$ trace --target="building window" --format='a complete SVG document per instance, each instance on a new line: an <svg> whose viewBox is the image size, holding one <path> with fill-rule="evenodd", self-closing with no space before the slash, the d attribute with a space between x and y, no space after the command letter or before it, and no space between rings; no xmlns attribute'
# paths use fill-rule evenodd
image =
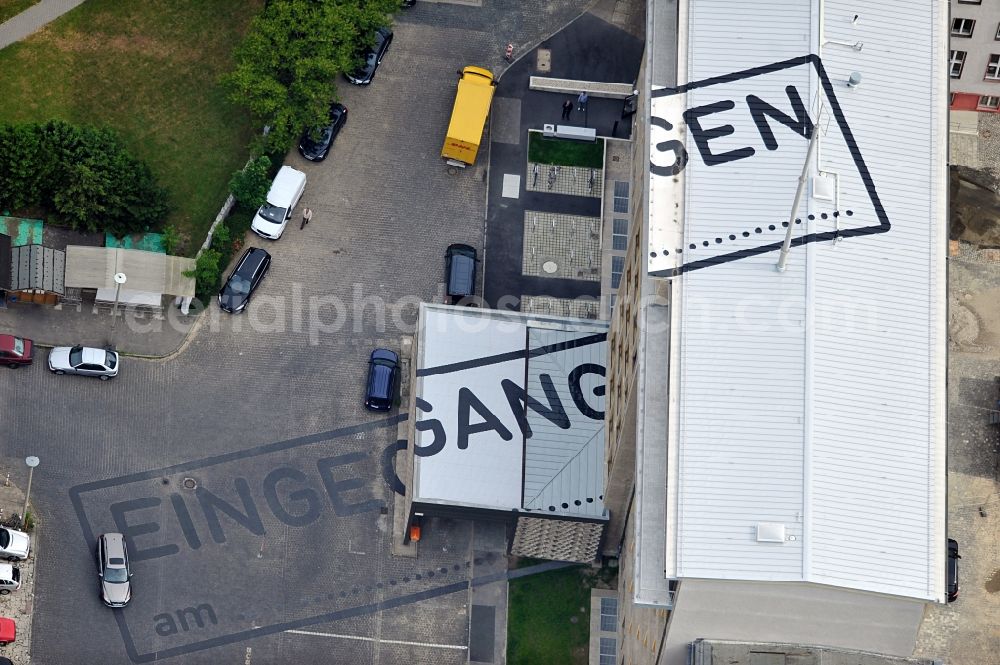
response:
<svg viewBox="0 0 1000 665"><path fill-rule="evenodd" d="M963 18L955 18L953 21L951 35L959 37L970 37L972 36L976 20Z"/></svg>
<svg viewBox="0 0 1000 665"><path fill-rule="evenodd" d="M984 78L992 80L1000 80L1000 54L991 54L990 57Z"/></svg>
<svg viewBox="0 0 1000 665"><path fill-rule="evenodd" d="M1000 109L1000 97L996 96L980 96L977 106L979 108L984 108L994 110Z"/></svg>
<svg viewBox="0 0 1000 665"><path fill-rule="evenodd" d="M960 78L962 73L967 53L963 51L952 50L950 53L950 78Z"/></svg>
<svg viewBox="0 0 1000 665"><path fill-rule="evenodd" d="M612 256L611 283L611 288L615 289L619 288L621 277L624 270L625 258L621 256Z"/></svg>
<svg viewBox="0 0 1000 665"><path fill-rule="evenodd" d="M600 613L600 630L603 631L616 632L618 609L618 598L610 597L601 598Z"/></svg>
<svg viewBox="0 0 1000 665"><path fill-rule="evenodd" d="M617 649L617 642L615 638L606 638L602 637L600 640L599 665L616 665Z"/></svg>
<svg viewBox="0 0 1000 665"><path fill-rule="evenodd" d="M628 228L629 224L628 219L618 218L614 218L613 223L612 250L626 250L628 241Z"/></svg>
<svg viewBox="0 0 1000 665"><path fill-rule="evenodd" d="M629 197L629 182L625 181L616 181L614 187L614 201L613 210L617 213L628 213Z"/></svg>

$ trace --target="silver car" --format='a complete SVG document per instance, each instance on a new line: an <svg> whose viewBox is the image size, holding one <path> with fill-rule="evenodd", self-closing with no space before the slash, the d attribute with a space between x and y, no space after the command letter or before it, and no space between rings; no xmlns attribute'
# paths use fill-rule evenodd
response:
<svg viewBox="0 0 1000 665"><path fill-rule="evenodd" d="M48 357L49 370L56 374L76 374L99 377L103 381L117 376L119 369L119 355L116 351L80 346L71 347L56 347L51 350Z"/></svg>
<svg viewBox="0 0 1000 665"><path fill-rule="evenodd" d="M101 600L109 607L125 607L131 598L131 572L126 545L122 533L107 533L99 536L96 551Z"/></svg>
<svg viewBox="0 0 1000 665"><path fill-rule="evenodd" d="M28 558L30 547L30 538L26 533L4 527L0 527L0 557L7 559L9 561L22 561Z"/></svg>

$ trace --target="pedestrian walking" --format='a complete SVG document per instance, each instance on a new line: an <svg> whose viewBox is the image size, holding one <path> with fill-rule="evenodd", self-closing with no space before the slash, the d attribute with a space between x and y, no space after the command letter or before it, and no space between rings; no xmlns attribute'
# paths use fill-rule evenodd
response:
<svg viewBox="0 0 1000 665"><path fill-rule="evenodd" d="M300 230L305 228L304 227L308 224L311 219L313 215L313 211L309 208L305 208L303 211L302 221L301 223Z"/></svg>
<svg viewBox="0 0 1000 665"><path fill-rule="evenodd" d="M571 113L573 109L573 102L567 98L562 107L562 119L569 120Z"/></svg>
<svg viewBox="0 0 1000 665"><path fill-rule="evenodd" d="M580 111L585 111L589 98L586 92L581 92L577 99L578 105Z"/></svg>

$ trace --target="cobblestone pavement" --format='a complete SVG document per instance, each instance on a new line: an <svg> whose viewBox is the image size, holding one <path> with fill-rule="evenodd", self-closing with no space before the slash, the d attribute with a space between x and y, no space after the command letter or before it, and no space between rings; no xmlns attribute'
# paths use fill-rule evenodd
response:
<svg viewBox="0 0 1000 665"><path fill-rule="evenodd" d="M599 217L592 217L525 210L524 215L522 274L537 277L547 277L599 281L601 260L601 221Z"/></svg>
<svg viewBox="0 0 1000 665"><path fill-rule="evenodd" d="M986 665L1000 662L1000 640L996 620L1000 613L1000 521L1000 455L998 451L1000 431L987 423L989 414L996 411L1000 392L1000 308L997 297L1000 292L1000 265L953 258L950 262L949 285L952 301L951 350L949 356L949 406L948 535L959 542L962 559L960 563L960 595L956 602L945 605L928 605L914 655L937 659L957 665ZM960 310L974 317L973 333L969 336L970 325L959 315Z"/></svg>
<svg viewBox="0 0 1000 665"><path fill-rule="evenodd" d="M400 15L392 47L369 88L341 87L341 99L351 113L326 162L309 164L293 154L288 160L310 178L302 203L315 211L304 231L292 225L278 242L252 241L273 254L272 268L245 315L228 317L209 307L179 353L164 362L125 358L119 378L109 382L49 375L42 362L5 376L0 393L7 417L1 464L14 470L28 454L41 457L31 493L47 532L36 592L34 662L54 665L152 660L186 663L466 663L470 580L504 554L479 549L470 522L429 523L416 559L389 556L390 491L383 477L383 451L396 442L396 422L367 413L361 405L367 355L374 346L398 347L402 336L411 332L417 302L440 299L445 247L455 241L482 248L485 184L475 168L450 176L438 156L455 90L455 69L470 63L497 66L508 29L518 28L525 39L550 33L579 10L577 2L505 3L484 1L482 8L423 3ZM89 536L133 527L134 599L126 610L110 611L98 602Z"/></svg>
<svg viewBox="0 0 1000 665"><path fill-rule="evenodd" d="M15 642L5 647L0 647L0 655L9 658L16 664L25 664L30 662L31 656L32 618L34 607L35 567L39 544L38 540L39 530L35 529L29 533L31 540L28 560L13 563L21 572L21 587L16 591L0 597L0 616L13 619L16 624L17 636ZM0 484L0 515L8 517L16 513L21 514L24 504L24 493L15 483L9 483L9 478ZM35 508L31 505L29 513Z"/></svg>
<svg viewBox="0 0 1000 665"><path fill-rule="evenodd" d="M568 166L554 166L528 162L525 189L529 191L545 192L587 197L601 198L604 179L603 170Z"/></svg>

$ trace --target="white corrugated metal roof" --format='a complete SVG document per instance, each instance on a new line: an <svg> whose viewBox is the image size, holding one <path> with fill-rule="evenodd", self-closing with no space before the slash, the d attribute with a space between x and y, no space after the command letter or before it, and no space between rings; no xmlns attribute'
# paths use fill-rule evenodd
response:
<svg viewBox="0 0 1000 665"><path fill-rule="evenodd" d="M538 510L548 514L603 519L603 479L604 382L607 326L605 322L423 304L420 311L417 377L417 433L413 501L502 510ZM523 421L519 418L521 409L527 412Z"/></svg>
<svg viewBox="0 0 1000 665"><path fill-rule="evenodd" d="M678 458L667 479L674 487L667 514L673 540L666 544L668 576L765 580L802 580L928 599L943 598L946 179L946 3L891 0L864 6L842 0L779 0L753 5L732 0L690 0L681 3L680 86L655 91L652 103L649 272L674 277L671 372L677 387L672 396L670 438ZM816 149L793 231L796 239L784 274L774 269L809 145L812 123L817 127ZM785 542L758 542L757 528L783 524ZM681 145L687 151L684 169L670 169ZM852 74L860 75L860 86L846 85Z"/></svg>

